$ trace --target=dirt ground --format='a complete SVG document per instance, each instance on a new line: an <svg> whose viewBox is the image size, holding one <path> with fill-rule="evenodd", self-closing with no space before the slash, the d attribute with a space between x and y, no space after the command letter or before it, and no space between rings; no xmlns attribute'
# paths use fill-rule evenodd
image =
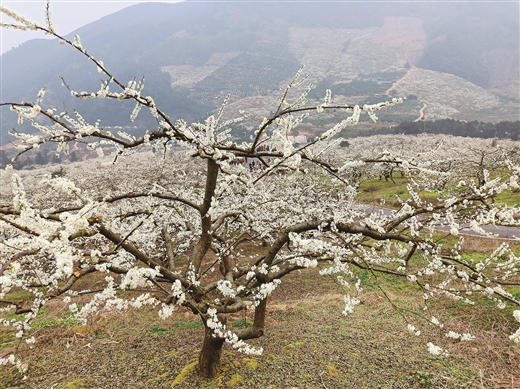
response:
<svg viewBox="0 0 520 389"><path fill-rule="evenodd" d="M460 317L452 315L458 307L443 303L446 324L463 332L470 331L478 338L473 342L451 342L437 329L424 326L422 335L417 337L406 330L406 324L397 310L392 308L384 296L369 289L360 295L361 303L350 316L342 316L343 296L339 287L329 278L315 278L317 274L301 273L285 279L282 285L270 298L265 336L249 342L264 349L263 356L250 356L238 353L225 345L221 375L212 380L200 380L195 374L197 358L204 335L200 318L180 309L167 321L160 320L153 309L125 312L105 312L94 318L87 328L64 318L65 308L58 305L45 307L49 313L35 323L36 345L21 344L18 351L28 369L24 376L11 368L0 368L0 388L58 389L117 388L324 388L520 388L520 348L506 339L514 330L514 323L504 312L484 307L468 307ZM414 305L404 285L390 285L387 294L397 304ZM428 353L426 344L430 340L451 352L449 357L437 357ZM238 328L248 323L248 317L234 316L227 321ZM15 342L6 342L0 350L1 357L15 346ZM314 286L309 294L309 282Z"/></svg>

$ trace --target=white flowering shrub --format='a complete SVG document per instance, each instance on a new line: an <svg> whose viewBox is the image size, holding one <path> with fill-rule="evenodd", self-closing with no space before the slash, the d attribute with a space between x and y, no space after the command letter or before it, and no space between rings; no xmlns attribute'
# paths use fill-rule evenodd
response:
<svg viewBox="0 0 520 389"><path fill-rule="evenodd" d="M57 143L57 152L67 152L69 143L81 140L105 158L73 167L66 177L24 175L9 167L0 175L3 183L0 210L0 305L17 313L18 319L0 319L1 324L12 327L18 338L33 342L30 331L32 321L46 301L60 297L82 321L99 310L157 306L159 316L168 321L177 306L184 306L203 320L206 332L199 360L199 373L207 377L217 374L223 342L245 353L260 353L262 349L248 345L246 340L263 336L268 297L281 285L284 275L317 267L320 274L334 276L346 290L344 315L352 314L363 286L356 269L392 274L419 285L427 307L429 298L440 296L471 303L471 296L480 293L500 307L509 304L519 306L520 302L507 290L518 283L520 260L505 242L490 257L475 263L461 259L461 241L451 248L440 245L434 235L444 225L453 236L470 229L484 235L483 225L498 224L518 227L519 205L503 205L495 200L500 193L518 189L519 157L505 147L496 152L497 164L478 163L470 169L471 161L452 150L458 139L426 145L424 137L395 137L396 147L392 147L384 136L368 140L352 140L348 150L340 149L334 135L366 114L375 121L377 111L400 103L399 99L364 107L336 104L328 91L322 104L309 106L302 69L285 89L271 116L256 124L252 142L237 143L229 136L231 123L248 119L246 114L236 119L222 121L224 107L202 123L175 122L143 92L143 82L121 82L99 60L90 56L77 35L72 42L54 32L52 25L38 26L2 6L0 10L17 22L1 26L44 31L83 54L104 77L98 92L70 92L78 98L133 100L136 108L129 115L133 121L142 109L148 109L157 120L157 128L135 135L105 131L99 122L89 124L78 112L73 115L45 106L43 89L34 103L7 103L19 118L35 127L37 134L13 133L21 155L45 143ZM376 177L390 167L407 178L409 198L400 199L398 210L371 210L356 201L360 181ZM296 146L290 139L297 127L309 117L333 109L345 112L345 118L305 145ZM248 309L254 309L254 325L233 332L225 326L226 316ZM96 276L102 291L83 291L77 281ZM447 332L447 338L471 341L472 335ZM446 351L428 342L428 349L434 355L447 355ZM79 309L75 298L89 295L89 302ZM423 197L424 190L437 195L435 205ZM29 296L20 301L12 296L22 290ZM429 323L442 328L441 322L423 314ZM419 336L421 331L410 323L407 329ZM510 338L518 343L518 332ZM14 356L1 361L13 363Z"/></svg>

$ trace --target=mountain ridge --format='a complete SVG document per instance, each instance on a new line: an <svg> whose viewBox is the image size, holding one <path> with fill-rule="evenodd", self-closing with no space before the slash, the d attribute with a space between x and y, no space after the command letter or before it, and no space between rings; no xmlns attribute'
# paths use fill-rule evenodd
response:
<svg viewBox="0 0 520 389"><path fill-rule="evenodd" d="M519 4L502 4L492 11L472 10L466 5L447 3L441 5L407 3L272 3L252 2L202 3L188 1L174 4L146 3L131 6L80 28L66 37L79 34L89 53L103 62L123 82L146 76L145 93L152 94L160 106L168 106L172 117L182 117L189 121L199 120L219 106L227 94L231 94L231 107L256 105L260 116L270 112L266 104L304 63L311 82L320 84L361 86L359 95L347 92L336 99L359 97L362 104L389 93L405 97L413 94L420 101L406 107L417 111L425 103L424 119L450 118L471 120L489 117L489 121L514 120L518 115L519 84L518 47L518 22L509 17ZM127 123L131 107L123 111L115 102L98 101L93 104L71 99L66 88L61 87L61 75L74 90L96 91L101 83L99 75L80 53L73 53L53 40L32 40L2 55L2 92L4 101L33 101L41 86L47 89L46 102L52 105L77 108L89 121L102 117L106 126ZM462 86L470 96L446 99L434 84L443 85L444 93L454 97L461 94L453 88ZM13 116L2 111L2 134L13 125ZM138 118L138 126L153 126L153 119L145 114ZM391 87L411 68L422 77L412 77ZM495 40L485 34L498 26L500 30ZM473 23L479 26L476 34L469 28ZM467 101L483 101L472 106Z"/></svg>

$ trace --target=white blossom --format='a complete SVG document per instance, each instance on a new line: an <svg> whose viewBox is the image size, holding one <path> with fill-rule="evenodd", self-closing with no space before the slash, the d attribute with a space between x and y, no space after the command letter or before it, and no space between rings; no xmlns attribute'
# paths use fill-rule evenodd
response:
<svg viewBox="0 0 520 389"><path fill-rule="evenodd" d="M430 342L427 343L428 352L436 356L448 356L449 354L447 351L438 346L437 346Z"/></svg>

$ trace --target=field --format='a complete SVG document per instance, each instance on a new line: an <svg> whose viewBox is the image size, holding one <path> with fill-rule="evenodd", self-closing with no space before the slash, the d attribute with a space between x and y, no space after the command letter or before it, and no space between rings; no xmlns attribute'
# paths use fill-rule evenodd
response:
<svg viewBox="0 0 520 389"><path fill-rule="evenodd" d="M409 199L409 195L405 187L406 179L398 173L393 175L394 182L388 181L383 178L370 180L363 182L360 186L358 198L361 202L372 205L380 205L384 203L386 207L394 208L400 205L398 198L403 200ZM507 192L500 193L497 197L496 201L508 205L514 205L520 203L520 191L515 193ZM434 203L437 197L434 193L421 193L422 198Z"/></svg>
<svg viewBox="0 0 520 389"><path fill-rule="evenodd" d="M33 334L38 341L34 347L18 343L4 331L0 333L0 355L17 348L28 368L26 379L13 369L1 368L0 388L52 388L57 389L122 388L307 388L518 388L520 384L519 364L520 348L506 339L515 329L510 307L500 311L487 300L460 310L460 305L444 300L430 302L430 314L434 314L450 329L475 335L477 339L471 342L454 342L443 336L446 331L424 324L421 336L413 336L406 328L402 315L420 307L423 298L414 284L390 275L376 277L367 272L359 273L365 289L359 296L361 303L349 317L342 316L343 302L342 287L331 278L317 275L315 269L290 276L270 297L266 333L264 337L250 342L265 349L262 356L245 356L225 347L221 374L213 380L199 380L194 373L203 334L202 324L196 316L181 308L167 321L160 320L153 308L123 313L105 312L93 317L88 326L82 326L72 319L61 301L53 301L44 307L44 312L34 324ZM467 238L464 249L469 258L490 251L501 242L489 239ZM436 357L427 352L426 343L431 340L450 351L450 357ZM228 321L235 328L251 324L247 316L232 316ZM95 288L97 280L92 277L84 287ZM520 244L516 243L516 253L520 255Z"/></svg>

